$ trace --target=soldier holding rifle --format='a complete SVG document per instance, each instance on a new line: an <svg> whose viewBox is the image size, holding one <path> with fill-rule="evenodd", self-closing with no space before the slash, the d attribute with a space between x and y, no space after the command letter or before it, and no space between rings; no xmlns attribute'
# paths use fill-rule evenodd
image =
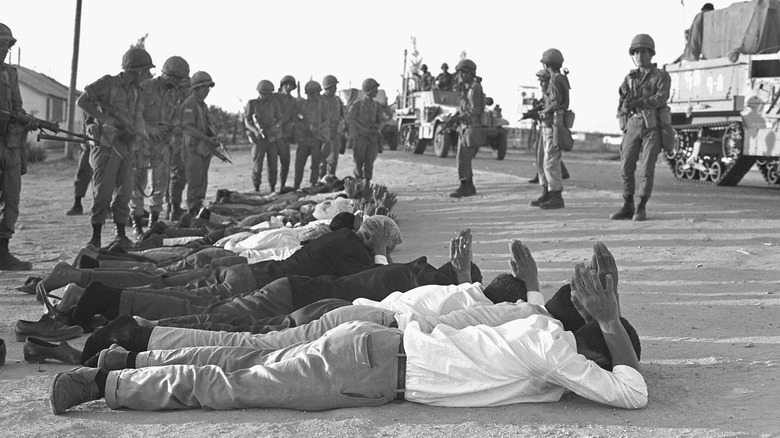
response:
<svg viewBox="0 0 780 438"><path fill-rule="evenodd" d="M277 178L277 160L278 154L277 141L283 133L281 125L282 117L281 109L277 100L273 98L274 86L272 82L267 80L262 80L257 84L258 98L249 100L244 112L245 116L244 123L249 132L249 137L253 144L252 150L253 166L252 180L255 192L259 192L262 179L263 162L267 153L268 157L268 179L270 191L275 193Z"/></svg>

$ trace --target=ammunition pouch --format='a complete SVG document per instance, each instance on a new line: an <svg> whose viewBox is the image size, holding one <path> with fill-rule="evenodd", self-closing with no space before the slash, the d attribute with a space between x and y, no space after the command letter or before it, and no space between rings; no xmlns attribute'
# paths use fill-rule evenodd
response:
<svg viewBox="0 0 780 438"><path fill-rule="evenodd" d="M571 151L573 147L573 140L570 129L574 121L574 113L569 110L560 110L555 112L553 127L553 146L562 151ZM571 116L570 116L566 113L571 113Z"/></svg>
<svg viewBox="0 0 780 438"><path fill-rule="evenodd" d="M8 123L6 127L5 132L3 135L4 143L5 147L10 149L15 148L19 148L25 146L26 141L27 137L27 132L22 125L14 123Z"/></svg>
<svg viewBox="0 0 780 438"><path fill-rule="evenodd" d="M485 133L482 127L478 126L471 126L461 125L459 128L459 134L462 140L463 145L468 148L475 148L483 146L487 144Z"/></svg>
<svg viewBox="0 0 780 438"><path fill-rule="evenodd" d="M187 148L199 155L203 157L210 157L212 154L212 150L213 148L209 142L193 137L189 137L186 142Z"/></svg>
<svg viewBox="0 0 780 438"><path fill-rule="evenodd" d="M671 109L667 106L657 109L657 117L661 132L661 145L665 152L670 153L674 151L676 144L676 137L675 132L671 125Z"/></svg>
<svg viewBox="0 0 780 438"><path fill-rule="evenodd" d="M641 110L641 114L644 121L645 129L655 129L658 125L658 119L656 110Z"/></svg>

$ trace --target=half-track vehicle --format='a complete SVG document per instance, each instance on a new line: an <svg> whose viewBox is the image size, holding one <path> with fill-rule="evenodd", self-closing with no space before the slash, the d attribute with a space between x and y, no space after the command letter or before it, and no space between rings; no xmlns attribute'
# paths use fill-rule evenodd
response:
<svg viewBox="0 0 780 438"><path fill-rule="evenodd" d="M396 111L400 141L405 151L417 154L423 154L428 146L433 144L435 156L446 158L451 150L455 150L458 140L457 125L451 122L458 110L460 104L461 92L446 90L411 91L406 97L404 106ZM497 121L491 112L486 111L482 124L486 139L485 146L489 146L495 157L499 160L503 160L506 154L508 141L507 131Z"/></svg>
<svg viewBox="0 0 780 438"><path fill-rule="evenodd" d="M764 0L736 3L724 9L707 12L700 17L703 21L700 53L695 53L692 60L686 60L685 54L679 62L664 65L671 78L671 90L669 105L672 111L672 126L675 132L676 146L666 157L675 177L681 180L724 186L735 186L755 163L766 181L772 186L780 186L780 134L780 59L777 54L780 44L780 0Z"/></svg>

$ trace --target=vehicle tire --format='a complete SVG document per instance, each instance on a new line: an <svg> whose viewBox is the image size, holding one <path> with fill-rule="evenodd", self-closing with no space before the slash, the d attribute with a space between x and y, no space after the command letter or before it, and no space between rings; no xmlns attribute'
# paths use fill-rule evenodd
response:
<svg viewBox="0 0 780 438"><path fill-rule="evenodd" d="M445 131L444 132L443 125L438 125L435 129L434 139L433 140L434 152L437 157L441 158L445 158L448 156L449 152L452 147L453 140L453 136L451 132Z"/></svg>
<svg viewBox="0 0 780 438"><path fill-rule="evenodd" d="M425 151L427 147L431 142L431 140L427 139L418 139L413 151L414 154L424 154Z"/></svg>
<svg viewBox="0 0 780 438"><path fill-rule="evenodd" d="M388 148L389 150L393 151L397 150L399 142L399 138L398 132L394 129L389 129L385 131L383 136L385 141L387 142Z"/></svg>
<svg viewBox="0 0 780 438"><path fill-rule="evenodd" d="M500 161L505 159L508 146L508 137L507 133L502 130L497 134L497 140L496 159Z"/></svg>
<svg viewBox="0 0 780 438"><path fill-rule="evenodd" d="M686 179L685 174L686 170L684 168L686 161L684 158L680 157L675 162L674 170L674 174L677 179Z"/></svg>

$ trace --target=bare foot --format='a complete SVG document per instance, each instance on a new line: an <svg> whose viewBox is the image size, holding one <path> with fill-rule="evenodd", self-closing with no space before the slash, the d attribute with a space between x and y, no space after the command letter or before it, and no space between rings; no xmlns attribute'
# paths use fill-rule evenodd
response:
<svg viewBox="0 0 780 438"><path fill-rule="evenodd" d="M75 284L71 283L66 286L62 295L62 300L57 304L56 308L59 313L64 313L75 307L78 301L84 293L84 288L80 287Z"/></svg>
<svg viewBox="0 0 780 438"><path fill-rule="evenodd" d="M41 281L46 291L52 291L56 289L64 287L71 283L78 283L81 278L81 273L78 269L71 267L67 262L60 262L53 268L52 272Z"/></svg>
<svg viewBox="0 0 780 438"><path fill-rule="evenodd" d="M133 316L136 322L139 326L144 327L153 328L158 326L158 321L156 320L148 320L139 316Z"/></svg>

